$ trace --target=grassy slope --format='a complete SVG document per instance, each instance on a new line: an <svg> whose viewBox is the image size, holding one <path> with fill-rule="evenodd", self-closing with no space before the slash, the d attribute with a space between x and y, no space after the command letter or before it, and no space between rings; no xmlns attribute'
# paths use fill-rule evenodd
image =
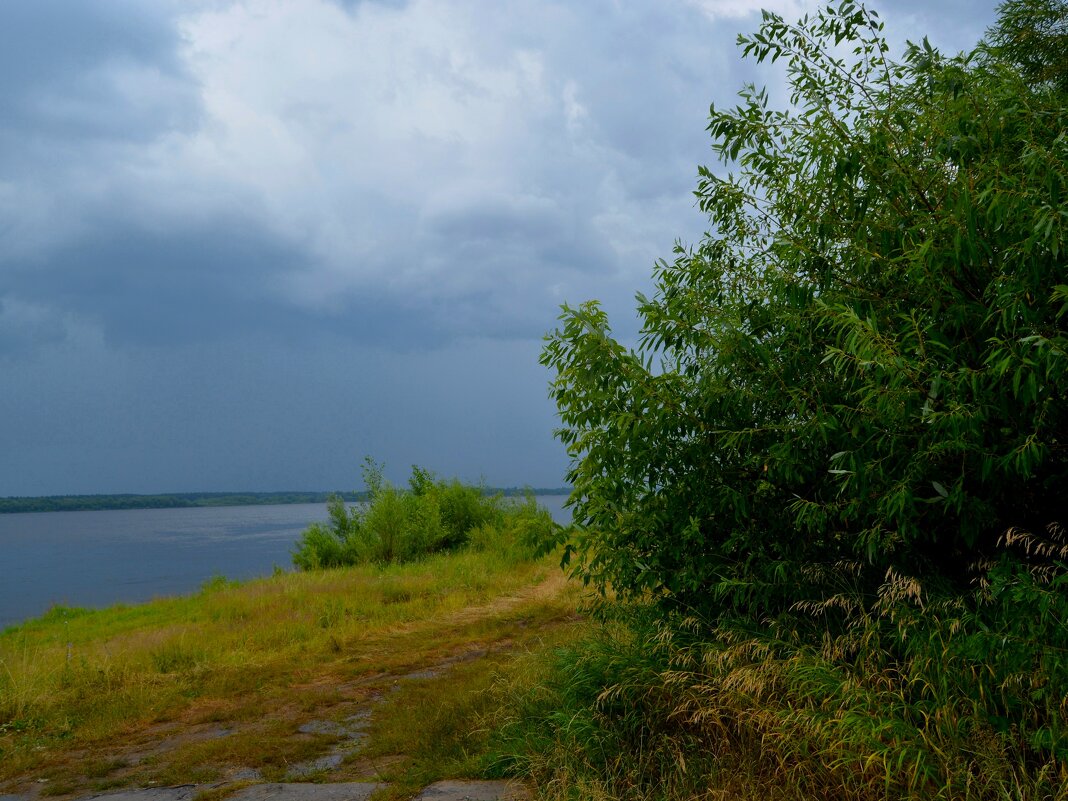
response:
<svg viewBox="0 0 1068 801"><path fill-rule="evenodd" d="M367 754L394 757L380 762L374 774L394 782L397 798L408 788L445 775L477 774L486 740L486 718L497 713L490 700L501 676L521 669L521 653L571 638L584 624L575 617L576 589L567 585L553 561L516 562L494 553L463 552L404 566L284 574L239 585L217 583L192 596L91 612L61 609L0 634L0 792L37 788L56 796L117 786L213 781L227 778L235 768L256 768L268 779L282 777L289 765L325 753L333 742L329 737L301 735L297 727L311 719L339 719L366 705L407 673L479 654L434 678L433 689L406 686L376 706ZM370 772L366 764L352 762L331 779L356 779Z"/></svg>

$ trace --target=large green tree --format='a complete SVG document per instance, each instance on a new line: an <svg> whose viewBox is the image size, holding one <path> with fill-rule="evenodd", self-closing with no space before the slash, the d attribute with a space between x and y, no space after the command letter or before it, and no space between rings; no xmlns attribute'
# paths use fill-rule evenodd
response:
<svg viewBox="0 0 1068 801"><path fill-rule="evenodd" d="M639 297L642 340L632 349L613 339L606 316L595 301L565 310L542 355L557 376L552 386L571 463L572 500L579 529L570 546L579 573L599 586L718 619L766 620L827 589L828 566L850 566L873 591L890 571L958 591L1005 540L1024 540L1049 558L1068 526L1068 133L1063 0L1012 0L984 45L958 57L945 57L924 41L892 59L877 14L846 1L793 25L767 12L757 34L739 39L745 56L784 63L791 90L789 107L773 108L766 91L748 85L737 108L710 110L712 145L729 174L702 168L696 196L711 225L703 241L656 265L653 297Z"/></svg>

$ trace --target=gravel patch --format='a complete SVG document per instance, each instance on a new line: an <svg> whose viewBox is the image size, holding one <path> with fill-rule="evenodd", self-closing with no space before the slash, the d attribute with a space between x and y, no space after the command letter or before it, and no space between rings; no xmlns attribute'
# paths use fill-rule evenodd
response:
<svg viewBox="0 0 1068 801"><path fill-rule="evenodd" d="M324 784L300 783L254 785L243 789L231 796L234 801L366 801L374 791L386 786L380 783L364 782L352 782L348 783Z"/></svg>
<svg viewBox="0 0 1068 801"><path fill-rule="evenodd" d="M413 801L529 801L530 796L525 787L516 783L504 781L441 781L428 786Z"/></svg>
<svg viewBox="0 0 1068 801"><path fill-rule="evenodd" d="M162 787L124 790L116 792L97 794L82 797L79 801L87 801L87 799L101 799L105 801L190 801L200 788L196 785L191 784L171 787Z"/></svg>

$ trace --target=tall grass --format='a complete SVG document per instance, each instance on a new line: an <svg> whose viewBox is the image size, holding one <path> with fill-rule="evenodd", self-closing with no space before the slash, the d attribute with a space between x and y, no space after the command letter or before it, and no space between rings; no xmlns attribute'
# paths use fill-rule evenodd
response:
<svg viewBox="0 0 1068 801"><path fill-rule="evenodd" d="M642 607L619 608L598 637L560 651L532 687L516 688L515 717L505 725L497 763L499 769L533 777L551 798L686 799L697 798L780 799L1068 799L1068 574L1063 561L1026 563L1007 557L985 566L972 592L963 596L925 587L912 578L889 572L874 600L849 589L850 565L827 566L839 575L840 593L813 602L798 601L794 618L733 625L677 616L669 619ZM1054 545L1020 534L1015 545L1049 556ZM821 637L799 636L798 631L821 627Z"/></svg>

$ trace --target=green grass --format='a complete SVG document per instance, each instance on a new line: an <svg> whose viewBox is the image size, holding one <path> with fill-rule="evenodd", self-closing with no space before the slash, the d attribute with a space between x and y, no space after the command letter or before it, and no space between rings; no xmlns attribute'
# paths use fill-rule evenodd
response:
<svg viewBox="0 0 1068 801"><path fill-rule="evenodd" d="M410 564L282 574L240 585L215 580L195 595L94 611L61 608L0 634L0 790L23 788L43 778L44 793L61 796L96 787L218 781L234 766L260 769L265 779L281 778L289 765L326 753L334 740L297 734L302 722L348 715L392 687L398 676L486 650L488 658L458 665L435 678L438 693L463 698L464 688L489 682L510 648L525 649L552 631L574 628L576 595L552 560L522 561L495 551L468 551L430 557ZM421 743L390 744L408 754L412 775L431 775ZM455 719L457 730L469 730L478 707ZM465 772L463 760L453 759L445 767L459 775ZM385 714L375 725L386 737Z"/></svg>
<svg viewBox="0 0 1068 801"><path fill-rule="evenodd" d="M362 767L378 764L387 766L377 774L391 785L379 794L381 801L410 798L426 785L444 778L478 778L503 776L495 752L499 731L516 709L516 686L527 688L531 664L585 631L586 623L574 623L544 632L518 647L513 647L451 667L447 676L402 680L384 702L374 708L367 746L351 762Z"/></svg>
<svg viewBox="0 0 1068 801"><path fill-rule="evenodd" d="M575 615L581 595L551 560L521 562L501 552L468 550L402 565L284 574L243 584L214 579L195 595L97 611L61 609L0 634L0 792L28 792L59 798L122 787L226 782L214 796L239 788L234 769L256 769L264 781L283 780L292 766L330 753L338 736L298 731L309 720L342 722L369 709L368 740L335 771L311 780L387 780L381 801L399 801L438 779L517 776L536 785L542 799L753 800L935 798L1066 799L1068 783L1063 761L1028 764L1017 757L1021 744L982 725L960 698L970 680L960 656L918 643L914 662L892 663L873 630L858 630L847 661L837 652L847 644L828 641L826 653L774 642L767 634L714 637L625 615L617 623L595 624Z"/></svg>
<svg viewBox="0 0 1068 801"><path fill-rule="evenodd" d="M767 632L699 631L678 621L654 623L636 613L624 622L592 629L555 652L539 651L536 670L524 677L505 706L511 713L497 728L490 765L535 781L546 800L617 799L672 801L706 799L806 801L810 799L877 801L884 799L1014 801L1068 799L1068 763L1061 754L1041 753L1021 735L1021 726L997 728L982 711L991 699L972 698L978 683L944 641L916 643L916 657L898 661L885 649L877 621L857 629L847 657L842 655L843 640L830 638L822 649L778 641ZM1042 675L1019 676L1018 688L1043 683ZM989 670L995 654L983 660Z"/></svg>

